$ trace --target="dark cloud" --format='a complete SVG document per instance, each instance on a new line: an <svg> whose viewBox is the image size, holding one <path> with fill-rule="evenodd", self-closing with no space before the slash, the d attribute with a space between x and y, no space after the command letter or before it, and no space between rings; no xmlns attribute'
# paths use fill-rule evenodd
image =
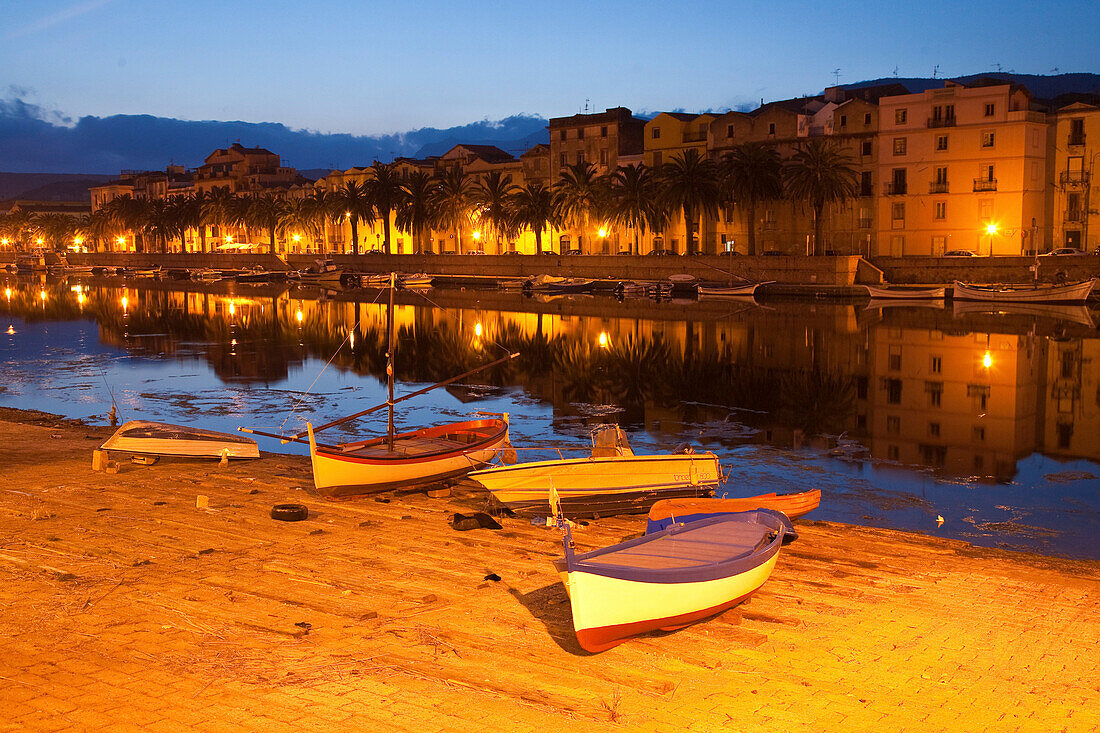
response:
<svg viewBox="0 0 1100 733"><path fill-rule="evenodd" d="M534 144L548 141L545 119L531 115L515 115L499 121L485 120L447 129L423 128L403 133L378 136L361 136L295 130L278 123L255 123L235 121L190 121L144 115L86 116L73 123L69 118L24 101L23 97L15 94L0 101L0 170L18 172L115 173L123 169L161 169L170 162L196 168L211 151L238 141L245 145L265 147L280 155L289 165L300 169L345 168L400 156L439 154L459 142L497 145L516 155Z"/></svg>

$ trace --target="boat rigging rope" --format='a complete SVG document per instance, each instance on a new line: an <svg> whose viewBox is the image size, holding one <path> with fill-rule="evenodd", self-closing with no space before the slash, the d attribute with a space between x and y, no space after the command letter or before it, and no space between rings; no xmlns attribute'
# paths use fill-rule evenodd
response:
<svg viewBox="0 0 1100 733"><path fill-rule="evenodd" d="M325 371L335 359L348 341L351 336L360 325L360 321L356 321L352 328L348 330L346 335L332 355L307 389L294 404L287 415L279 426L281 431L289 419L294 416L302 402L309 396L312 390ZM381 295L381 290L375 297L371 304L377 304L378 299Z"/></svg>

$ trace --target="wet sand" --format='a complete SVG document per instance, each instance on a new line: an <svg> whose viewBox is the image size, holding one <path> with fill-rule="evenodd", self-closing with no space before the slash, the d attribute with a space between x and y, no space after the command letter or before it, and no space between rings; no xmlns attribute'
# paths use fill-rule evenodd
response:
<svg viewBox="0 0 1100 733"><path fill-rule="evenodd" d="M560 553L560 533L519 518L502 518L503 530L454 531L450 515L487 508L486 495L466 483L441 500L417 493L330 503L312 493L308 458L279 455L234 464L163 459L152 467L120 462L119 474L92 473L91 452L111 431L37 414L0 411L0 695L5 707L0 730L365 730L457 731L578 729L695 730L737 729L1088 730L1100 728L1100 564L988 549L912 533L799 520L800 538L782 552L774 575L748 603L682 631L649 635L595 656L581 651L573 636L568 600L549 562ZM645 530L643 517L603 519L574 533L580 550L605 545ZM290 501L309 506L309 520L288 524L270 519L271 505Z"/></svg>

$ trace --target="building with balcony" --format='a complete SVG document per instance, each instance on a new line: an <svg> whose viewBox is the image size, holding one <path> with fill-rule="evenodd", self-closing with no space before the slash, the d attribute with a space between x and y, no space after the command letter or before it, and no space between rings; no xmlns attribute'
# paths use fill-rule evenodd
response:
<svg viewBox="0 0 1100 733"><path fill-rule="evenodd" d="M1053 203L1052 207L1053 247L1071 247L1090 252L1100 245L1100 197L1095 192L1093 184L1096 162L1100 155L1100 95L1089 95L1056 109L1052 114L1048 162L1053 176Z"/></svg>
<svg viewBox="0 0 1100 733"><path fill-rule="evenodd" d="M914 94L889 95L879 99L879 158L876 177L884 182L883 195L877 202L877 245L871 254L900 257L907 255L941 255L953 249L967 249L983 254L1018 255L1044 249L1048 176L1047 147L1047 115L1023 87L1000 82L965 86L947 81L943 87Z"/></svg>

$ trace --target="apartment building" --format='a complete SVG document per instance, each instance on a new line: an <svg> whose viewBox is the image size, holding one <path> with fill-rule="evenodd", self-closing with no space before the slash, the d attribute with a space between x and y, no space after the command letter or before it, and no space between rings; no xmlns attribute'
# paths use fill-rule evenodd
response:
<svg viewBox="0 0 1100 733"><path fill-rule="evenodd" d="M620 164L620 158L625 155L637 155L643 151L643 137L646 121L633 116L632 111L624 107L608 108L604 113L578 114L570 117L550 118L548 127L550 134L550 159L555 172L553 178L557 178L557 172L573 164L586 162L593 164L601 175L615 170Z"/></svg>
<svg viewBox="0 0 1100 733"><path fill-rule="evenodd" d="M891 256L924 255L940 256L952 250L969 250L981 255L1018 255L1034 251L1037 240L1042 245L1047 174L1047 118L1023 86L1008 84L964 86L948 81L943 87L913 94L884 97L879 100L879 128L880 150L877 178L882 182L877 206L878 234L875 254Z"/></svg>
<svg viewBox="0 0 1100 733"><path fill-rule="evenodd" d="M1052 176L1053 204L1050 213L1054 247L1070 247L1090 252L1100 245L1100 197L1095 192L1094 177L1096 161L1100 154L1100 96L1090 94L1085 101L1075 101L1059 108L1051 115L1050 136L1048 143L1048 164Z"/></svg>

